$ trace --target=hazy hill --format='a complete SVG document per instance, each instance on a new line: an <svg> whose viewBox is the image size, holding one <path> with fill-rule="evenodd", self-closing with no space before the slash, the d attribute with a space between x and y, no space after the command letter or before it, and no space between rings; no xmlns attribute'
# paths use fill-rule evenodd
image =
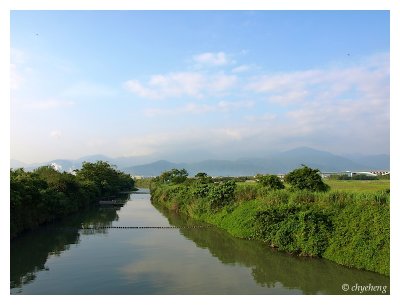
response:
<svg viewBox="0 0 400 305"><path fill-rule="evenodd" d="M243 158L236 160L213 160L213 159L196 162L177 163L164 160L138 165L131 165L140 162L141 158L131 157L112 158L102 155L95 155L87 156L74 160L58 159L43 163L27 165L16 160L11 160L11 168L24 167L29 170L36 168L40 166L55 163L64 171L68 171L72 169L79 169L84 161L94 162L98 160L106 161L118 167L117 168L133 175L144 176L156 176L165 171L175 168L185 168L191 176L199 172L205 172L213 176L247 176L254 175L258 173L286 173L304 164L313 168L317 168L324 172L350 170L389 170L390 166L390 157L387 155L356 155L340 156L327 152L305 147L298 148L278 153L271 153L262 158Z"/></svg>
<svg viewBox="0 0 400 305"><path fill-rule="evenodd" d="M158 175L163 171L175 168L186 168L191 176L199 172L205 172L213 176L231 176L254 175L258 173L286 173L304 164L313 168L317 168L324 172L337 171L352 170L356 171L374 169L380 169L384 170L389 169L389 155L386 158L373 156L365 157L360 161L369 161L367 162L357 162L344 157L306 147L302 147L280 153L272 154L264 158L243 158L235 161L219 160L209 160L192 163L175 163L164 161L160 161L143 165L129 167L124 169L125 171L135 175L148 176L154 176Z"/></svg>

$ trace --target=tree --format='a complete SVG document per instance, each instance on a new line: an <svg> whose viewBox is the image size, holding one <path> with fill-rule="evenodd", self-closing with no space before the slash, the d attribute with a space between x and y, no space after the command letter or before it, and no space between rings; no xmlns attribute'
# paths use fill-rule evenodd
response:
<svg viewBox="0 0 400 305"><path fill-rule="evenodd" d="M200 172L195 175L195 178L202 183L211 183L212 181L212 177L210 177L207 173L201 172Z"/></svg>
<svg viewBox="0 0 400 305"><path fill-rule="evenodd" d="M159 177L160 181L164 183L182 183L186 180L188 176L188 173L185 168L180 170L175 168L168 171L162 173Z"/></svg>
<svg viewBox="0 0 400 305"><path fill-rule="evenodd" d="M329 186L323 182L318 169L313 169L304 165L302 167L294 170L286 175L285 176L284 181L290 184L293 189L299 190L320 191L324 192L329 190Z"/></svg>
<svg viewBox="0 0 400 305"><path fill-rule="evenodd" d="M284 189L285 187L283 183L278 176L274 175L257 175L256 178L258 183L267 188L273 190Z"/></svg>
<svg viewBox="0 0 400 305"><path fill-rule="evenodd" d="M106 196L115 195L122 191L128 191L134 189L134 181L129 175L117 170L111 165L107 162L103 161L98 161L95 163L83 162L82 169L76 170L76 174L77 178L83 181L87 180L92 182L96 185L100 192L101 196Z"/></svg>

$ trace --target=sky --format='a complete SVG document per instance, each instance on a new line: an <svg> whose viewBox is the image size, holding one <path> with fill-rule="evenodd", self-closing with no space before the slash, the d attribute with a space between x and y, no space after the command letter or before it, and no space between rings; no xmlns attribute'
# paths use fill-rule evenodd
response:
<svg viewBox="0 0 400 305"><path fill-rule="evenodd" d="M87 155L101 154L113 157L131 156L147 160L193 161L213 158L230 159L245 157L261 157L270 151L281 151L304 146L340 154L390 154L389 86L390 16L389 11L11 11L11 61L10 65L11 107L10 158L27 163L43 162L59 158L74 159Z"/></svg>

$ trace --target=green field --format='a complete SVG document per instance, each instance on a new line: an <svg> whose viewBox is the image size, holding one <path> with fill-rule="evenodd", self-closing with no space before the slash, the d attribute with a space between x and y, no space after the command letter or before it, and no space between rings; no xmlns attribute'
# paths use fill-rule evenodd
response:
<svg viewBox="0 0 400 305"><path fill-rule="evenodd" d="M324 179L324 182L330 186L330 191L343 191L364 192L373 192L383 190L390 189L390 180L336 180ZM237 185L253 185L257 188L257 184L253 182L241 182ZM291 187L287 184L284 185L287 188Z"/></svg>
<svg viewBox="0 0 400 305"><path fill-rule="evenodd" d="M383 190L390 189L390 180L364 180L366 181L360 180L331 180L327 179L323 181L330 186L332 191L352 191L373 192Z"/></svg>

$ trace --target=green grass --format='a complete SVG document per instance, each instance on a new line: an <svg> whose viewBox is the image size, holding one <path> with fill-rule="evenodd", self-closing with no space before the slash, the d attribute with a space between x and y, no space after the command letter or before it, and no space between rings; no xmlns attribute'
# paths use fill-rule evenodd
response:
<svg viewBox="0 0 400 305"><path fill-rule="evenodd" d="M390 180L336 180L324 179L324 182L330 186L330 191L345 191L366 192L374 192L382 190L390 189ZM259 184L250 182L241 182L236 184L240 187L248 186L248 188L255 187ZM289 184L285 184L285 188L289 188Z"/></svg>
<svg viewBox="0 0 400 305"><path fill-rule="evenodd" d="M366 181L358 180L331 180L327 179L323 181L331 187L331 191L345 191L368 192L374 192L382 190L390 189L390 180L364 180Z"/></svg>

